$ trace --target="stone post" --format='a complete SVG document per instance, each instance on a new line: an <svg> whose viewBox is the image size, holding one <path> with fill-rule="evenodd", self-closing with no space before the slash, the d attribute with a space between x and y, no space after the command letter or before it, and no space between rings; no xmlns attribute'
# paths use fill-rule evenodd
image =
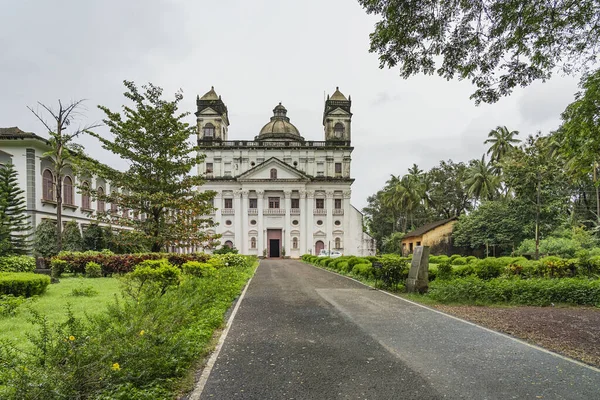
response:
<svg viewBox="0 0 600 400"><path fill-rule="evenodd" d="M429 254L429 246L416 246L414 250L413 256L408 278L406 282L406 286L407 292L412 293L416 292L421 293L427 292L428 288L428 276Z"/></svg>

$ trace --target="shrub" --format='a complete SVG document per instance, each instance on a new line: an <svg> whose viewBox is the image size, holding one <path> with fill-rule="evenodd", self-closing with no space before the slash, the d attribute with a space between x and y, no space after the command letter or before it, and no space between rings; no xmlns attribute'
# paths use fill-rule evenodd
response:
<svg viewBox="0 0 600 400"><path fill-rule="evenodd" d="M477 262L478 258L474 256L470 256L466 257L466 259L468 264L472 263Z"/></svg>
<svg viewBox="0 0 600 400"><path fill-rule="evenodd" d="M19 255L17 256L10 256L0 257L0 272L33 272L36 267L36 263L34 257L23 255Z"/></svg>
<svg viewBox="0 0 600 400"><path fill-rule="evenodd" d="M335 259L329 258L325 258L325 261L324 259L323 263L325 267L329 267L330 264L334 261L335 261Z"/></svg>
<svg viewBox="0 0 600 400"><path fill-rule="evenodd" d="M453 267L453 271L452 272L455 277L465 277L473 275L476 273L474 264L470 264L466 265Z"/></svg>
<svg viewBox="0 0 600 400"><path fill-rule="evenodd" d="M341 272L343 272L348 273L350 269L349 264L347 261L343 261L339 263L338 264L340 273Z"/></svg>
<svg viewBox="0 0 600 400"><path fill-rule="evenodd" d="M214 255L207 261L217 268L222 267L244 267L251 266L255 259L256 258L252 257L246 256L233 253L229 253L225 254L220 254Z"/></svg>
<svg viewBox="0 0 600 400"><path fill-rule="evenodd" d="M363 263L359 264L356 264L352 269L352 273L359 276L369 279L374 277L374 274L373 269L370 263Z"/></svg>
<svg viewBox="0 0 600 400"><path fill-rule="evenodd" d="M454 265L467 265L468 263L466 258L464 257L458 256L460 257L451 258L451 264ZM452 257L454 257L453 255Z"/></svg>
<svg viewBox="0 0 600 400"><path fill-rule="evenodd" d="M194 276L199 277L205 277L213 275L217 271L211 264L207 263L203 263L195 261L190 261L182 264L182 269L183 273Z"/></svg>
<svg viewBox="0 0 600 400"><path fill-rule="evenodd" d="M449 257L445 255L441 255L435 256L437 255L431 255L429 258L429 262L433 264L441 264L448 261L449 259Z"/></svg>
<svg viewBox="0 0 600 400"><path fill-rule="evenodd" d="M89 278L94 278L101 277L102 275L102 270L101 266L97 263L93 262L88 262L85 267L85 275Z"/></svg>
<svg viewBox="0 0 600 400"><path fill-rule="evenodd" d="M562 259L558 257L554 256L549 256L540 259L538 269L538 275L543 277L554 278L571 277L576 275L577 266L575 260L570 260Z"/></svg>
<svg viewBox="0 0 600 400"><path fill-rule="evenodd" d="M469 303L474 304L507 303L525 305L545 306L555 303L561 303L581 305L600 305L600 280L592 280L576 278L552 279L536 278L532 279L514 279L497 278L487 281L474 277L469 277L445 281L435 281L430 284L428 296L443 303Z"/></svg>
<svg viewBox="0 0 600 400"><path fill-rule="evenodd" d="M451 265L452 264L454 264L454 260L457 260L455 259L462 257L458 254L454 254L450 256Z"/></svg>
<svg viewBox="0 0 600 400"><path fill-rule="evenodd" d="M165 294L168 289L173 286L178 286L181 272L177 267L173 266L165 259L160 260L145 260L136 267L134 271L125 275L126 283L129 287L130 293L135 293L135 296L139 298L140 295L147 295L154 296L157 292L161 296Z"/></svg>
<svg viewBox="0 0 600 400"><path fill-rule="evenodd" d="M54 258L51 261L51 271L52 277L57 278L59 278L62 274L68 270L68 263L65 261L60 259Z"/></svg>
<svg viewBox="0 0 600 400"><path fill-rule="evenodd" d="M409 265L408 258L392 255L383 255L381 258L382 268L376 270L377 278L382 280L385 286L395 290L400 282L404 280L408 277Z"/></svg>
<svg viewBox="0 0 600 400"><path fill-rule="evenodd" d="M496 258L490 257L483 259L479 260L475 265L475 274L480 278L486 280L490 279L495 278L501 275L504 270L504 265L502 261Z"/></svg>
<svg viewBox="0 0 600 400"><path fill-rule="evenodd" d="M442 280L447 280L451 279L453 270L449 260L447 258L446 260L438 265L437 275L436 278Z"/></svg>
<svg viewBox="0 0 600 400"><path fill-rule="evenodd" d="M50 283L50 277L45 275L30 273L0 273L0 294L8 295L29 297L42 294L46 291L47 287Z"/></svg>
<svg viewBox="0 0 600 400"><path fill-rule="evenodd" d="M64 229L62 233L62 246L63 250L68 251L83 251L83 241L81 233L79 227L78 223L74 221L70 221L65 224Z"/></svg>
<svg viewBox="0 0 600 400"><path fill-rule="evenodd" d="M213 250L213 254L217 255L232 254L238 254L238 250L234 247L231 247L224 245L220 248L215 250Z"/></svg>
<svg viewBox="0 0 600 400"><path fill-rule="evenodd" d="M37 226L34 235L33 245L34 249L34 253L43 257L52 257L58 253L57 240L57 233L56 222L51 220L45 219Z"/></svg>
<svg viewBox="0 0 600 400"><path fill-rule="evenodd" d="M0 317L5 316L15 316L19 308L24 304L36 299L36 297L27 298L20 296L15 296L11 294L6 295L0 295Z"/></svg>

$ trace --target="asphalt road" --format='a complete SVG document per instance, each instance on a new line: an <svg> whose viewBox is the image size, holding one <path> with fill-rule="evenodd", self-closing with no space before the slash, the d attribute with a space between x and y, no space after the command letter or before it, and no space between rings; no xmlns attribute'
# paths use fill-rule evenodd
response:
<svg viewBox="0 0 600 400"><path fill-rule="evenodd" d="M348 279L299 262L287 260L263 260L249 287L202 393L201 399L516 399L600 399L600 372L572 362L487 330L368 288Z"/></svg>

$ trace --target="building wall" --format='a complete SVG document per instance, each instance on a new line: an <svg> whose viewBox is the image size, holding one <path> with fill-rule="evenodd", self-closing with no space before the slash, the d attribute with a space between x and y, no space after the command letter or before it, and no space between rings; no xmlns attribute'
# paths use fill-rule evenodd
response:
<svg viewBox="0 0 600 400"><path fill-rule="evenodd" d="M424 233L423 235L406 238L402 240L402 248L403 254L408 254L410 251L410 245L412 242L413 248L420 242L420 245L433 247L443 242L449 241L452 234L453 228L457 221L453 220Z"/></svg>

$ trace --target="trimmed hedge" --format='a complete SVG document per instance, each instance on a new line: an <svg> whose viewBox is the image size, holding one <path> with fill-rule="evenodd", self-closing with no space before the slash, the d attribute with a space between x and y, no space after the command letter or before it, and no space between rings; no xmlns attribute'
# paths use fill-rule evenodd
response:
<svg viewBox="0 0 600 400"><path fill-rule="evenodd" d="M35 270L36 266L35 258L30 256L22 255L17 256L10 256L0 257L0 272L32 272Z"/></svg>
<svg viewBox="0 0 600 400"><path fill-rule="evenodd" d="M31 273L0 273L0 294L4 295L8 295L29 297L43 294L46 290L51 280L49 276Z"/></svg>
<svg viewBox="0 0 600 400"><path fill-rule="evenodd" d="M476 277L472 277L454 279L449 281L436 280L430 284L428 296L433 299L445 303L460 303L477 304L504 303L524 305L545 306L555 303L563 303L577 305L591 305L600 306L600 279L593 280L577 278L552 279L538 278L529 279L509 278L497 278L486 281Z"/></svg>
<svg viewBox="0 0 600 400"><path fill-rule="evenodd" d="M127 254L122 255L104 251L103 252L88 251L84 252L62 252L52 260L64 260L67 264L66 269L73 273L85 274L85 267L90 261L99 264L102 269L102 274L106 276L115 273L121 274L133 271L135 266L146 260L152 260L167 259L169 263L180 268L186 262L190 261L207 262L210 258L210 254L200 253L187 254L167 253L149 253Z"/></svg>

